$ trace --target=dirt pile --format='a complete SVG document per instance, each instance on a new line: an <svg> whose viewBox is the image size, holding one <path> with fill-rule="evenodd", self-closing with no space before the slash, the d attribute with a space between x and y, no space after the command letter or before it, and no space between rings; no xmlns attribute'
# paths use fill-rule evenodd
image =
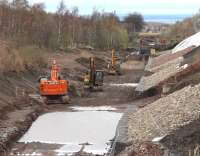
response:
<svg viewBox="0 0 200 156"><path fill-rule="evenodd" d="M169 78L177 73L183 69L179 68L179 62L178 64L176 63L170 63L170 65L169 65L165 68L164 69L157 72L149 76L142 77L138 86L136 89L137 92L144 92L149 90L149 89L158 87L160 83Z"/></svg>
<svg viewBox="0 0 200 156"><path fill-rule="evenodd" d="M200 129L199 119L200 113L200 85L193 86L195 87L190 86L158 100L155 102L139 110L135 113L130 114L128 120L128 125L129 125L127 133L128 138L127 138L126 142L132 142L134 151L137 152L141 144L142 143L150 141L152 144L156 142L160 142L166 148L173 151L182 148L182 151L184 151L183 148L196 143L199 141L197 138L199 138L198 132ZM189 139L188 138L195 135L196 139Z"/></svg>

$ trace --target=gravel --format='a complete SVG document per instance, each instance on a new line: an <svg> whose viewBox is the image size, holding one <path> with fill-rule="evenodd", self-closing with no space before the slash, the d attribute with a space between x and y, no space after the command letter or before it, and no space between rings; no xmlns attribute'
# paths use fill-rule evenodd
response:
<svg viewBox="0 0 200 156"><path fill-rule="evenodd" d="M174 135L174 141L180 141L180 137L181 138L192 135L194 133L200 130L200 126L194 123L200 120L200 84L193 87L189 86L172 94L160 99L153 103L139 110L135 113L133 113L129 116L128 125L129 125L128 130L128 142L132 141L135 146L142 142L155 140L155 138L164 138L160 140L165 140L170 135ZM173 140L170 141L173 142Z"/></svg>
<svg viewBox="0 0 200 156"><path fill-rule="evenodd" d="M149 76L145 77L145 76L141 78L141 79L138 86L137 85L136 91L139 92L144 92L150 89L159 85L159 83L160 83L172 76L173 76L180 71L184 69L180 68L179 69L179 64L173 63L170 64L165 68Z"/></svg>
<svg viewBox="0 0 200 156"><path fill-rule="evenodd" d="M174 65L176 66L183 62L183 57L179 57L179 58L174 59L163 64L155 67L153 68L148 69L148 71L152 72L153 73L159 72L159 71L167 68L171 66L175 66Z"/></svg>
<svg viewBox="0 0 200 156"><path fill-rule="evenodd" d="M145 70L152 72L153 74L149 76L146 76L142 77L136 89L137 92L144 92L152 88L158 87L160 83L163 82L171 77L176 75L179 72L184 70L184 68L180 68L180 64L184 61L183 56L184 55L190 53L188 52L192 52L192 49L195 47L190 47L182 51L180 51L176 53L167 53L154 58L150 58Z"/></svg>
<svg viewBox="0 0 200 156"><path fill-rule="evenodd" d="M181 57L186 54L190 53L190 52L196 47L193 46L189 47L183 50L176 53L168 52L165 53L159 56L154 58L150 58L148 64L147 64L145 69L146 71L150 71L168 62L179 58L180 57Z"/></svg>

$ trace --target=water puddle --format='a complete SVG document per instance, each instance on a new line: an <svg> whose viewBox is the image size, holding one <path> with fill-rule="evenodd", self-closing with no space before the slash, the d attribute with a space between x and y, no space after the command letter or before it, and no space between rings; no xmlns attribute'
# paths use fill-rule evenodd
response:
<svg viewBox="0 0 200 156"><path fill-rule="evenodd" d="M101 106L97 107L69 107L73 110L76 111L117 111L117 108L116 108L109 106Z"/></svg>
<svg viewBox="0 0 200 156"><path fill-rule="evenodd" d="M45 114L39 117L33 124L29 130L19 141L19 143L29 144L32 143L42 143L48 145L60 145L59 147L53 150L56 156L60 156L69 155L75 152L82 151L89 153L102 155L108 152L108 150L110 147L110 140L114 137L117 124L120 119L122 115L121 113L106 111L112 109L109 107L102 107L98 108L98 107L93 108L89 107L72 107L78 111L72 112L58 112ZM31 151L37 153L43 153L39 150L36 149ZM102 111L96 111L100 109ZM28 148L27 151L30 151ZM40 155L43 156L43 154Z"/></svg>
<svg viewBox="0 0 200 156"><path fill-rule="evenodd" d="M131 87L135 88L139 85L136 83L129 83L117 84L113 84L115 83L111 84L113 83L109 84L109 86L118 87Z"/></svg>

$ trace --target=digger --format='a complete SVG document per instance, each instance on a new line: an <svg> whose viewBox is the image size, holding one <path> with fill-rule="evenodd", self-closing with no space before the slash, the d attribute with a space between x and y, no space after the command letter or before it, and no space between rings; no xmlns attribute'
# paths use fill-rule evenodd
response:
<svg viewBox="0 0 200 156"><path fill-rule="evenodd" d="M101 90L101 91L103 90L102 86L103 87L104 74L103 70L96 70L95 62L94 58L91 57L89 60L90 64L89 69L89 71L87 71L84 77L84 89L92 91L97 90Z"/></svg>
<svg viewBox="0 0 200 156"><path fill-rule="evenodd" d="M120 63L121 65L121 60L119 56L117 57L114 49L112 50L111 63L108 64L108 74L111 75L121 75L122 74L121 71Z"/></svg>
<svg viewBox="0 0 200 156"><path fill-rule="evenodd" d="M69 82L61 77L60 72L59 74L60 69L59 65L56 62L56 60L53 60L53 63L51 69L50 76L44 77L40 77L39 80L39 91L42 98L46 104L56 103L60 103L64 104L69 103L69 99L70 101L68 94Z"/></svg>

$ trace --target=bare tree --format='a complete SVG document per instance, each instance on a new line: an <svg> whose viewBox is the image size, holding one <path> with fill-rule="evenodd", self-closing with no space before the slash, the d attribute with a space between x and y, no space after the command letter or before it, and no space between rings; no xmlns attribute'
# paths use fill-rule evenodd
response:
<svg viewBox="0 0 200 156"><path fill-rule="evenodd" d="M61 40L61 36L63 32L62 33L63 23L64 16L66 9L66 8L65 4L63 0L61 0L56 13L57 25L58 32L57 43L60 44Z"/></svg>

